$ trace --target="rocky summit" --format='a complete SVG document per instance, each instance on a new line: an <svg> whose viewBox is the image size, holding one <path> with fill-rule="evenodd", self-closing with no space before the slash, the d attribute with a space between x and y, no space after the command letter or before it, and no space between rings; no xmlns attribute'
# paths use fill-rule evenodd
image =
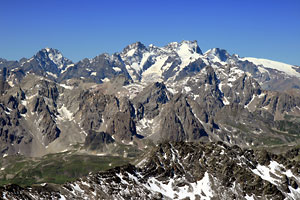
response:
<svg viewBox="0 0 300 200"><path fill-rule="evenodd" d="M143 197L153 199L185 199L299 199L299 169L297 149L300 141L300 67L269 60L232 55L223 49L215 48L203 53L196 41L171 42L162 48L152 45L146 46L139 42L126 46L123 51L112 54L102 54L90 59L86 58L76 63L64 57L59 50L48 48L42 49L29 59L25 58L18 61L0 60L0 147L1 163L0 180L6 185L17 179L19 174L6 171L15 158L22 158L32 164L37 159L47 159L54 155L62 155L65 160L74 155L94 155L126 158L132 164L112 169L106 172L93 173L79 180L57 186L55 181L42 186L34 185L29 186L8 185L1 188L3 198L35 199L46 198L80 198L97 199L102 198L123 199ZM38 178L43 173L37 172L35 182L40 184L43 179ZM133 160L144 158L136 167ZM285 151L289 152L295 157L283 156ZM22 168L25 164L14 163ZM87 175L89 168L81 174Z"/></svg>

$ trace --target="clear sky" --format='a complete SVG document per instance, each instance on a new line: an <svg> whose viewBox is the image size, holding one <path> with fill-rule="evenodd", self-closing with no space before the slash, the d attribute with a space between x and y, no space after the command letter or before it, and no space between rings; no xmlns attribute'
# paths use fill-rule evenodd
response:
<svg viewBox="0 0 300 200"><path fill-rule="evenodd" d="M29 58L42 48L49 47L59 49L65 56L76 62L86 57L91 58L101 53L112 53L121 51L124 47L133 42L140 41L146 45L153 44L157 46L163 46L170 42L186 40L197 40L200 47L204 52L211 48L218 47L243 56L266 58L291 64L300 65L300 0L211 0L184 0L180 1L172 0L151 0L147 1L137 0L116 0L112 1L90 0L50 0L46 1L36 0L0 0L0 57L12 60L17 60L23 57Z"/></svg>

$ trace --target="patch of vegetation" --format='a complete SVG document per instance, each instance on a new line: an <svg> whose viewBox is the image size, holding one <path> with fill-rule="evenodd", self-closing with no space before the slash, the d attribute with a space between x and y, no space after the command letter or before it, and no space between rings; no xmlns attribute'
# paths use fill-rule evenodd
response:
<svg viewBox="0 0 300 200"><path fill-rule="evenodd" d="M281 145L285 143L284 141L279 138L271 137L263 137L259 139L263 142L264 145L270 146L277 145Z"/></svg>
<svg viewBox="0 0 300 200"><path fill-rule="evenodd" d="M285 114L284 119L289 121L293 121L297 123L297 122L300 123L300 117L292 115L286 115Z"/></svg>
<svg viewBox="0 0 300 200"><path fill-rule="evenodd" d="M47 155L41 158L27 158L20 156L9 156L1 159L0 185L13 184L17 184L22 186L26 186L34 184L44 183L44 182L60 184L70 181L76 180L78 178L87 175L92 172L104 171L114 167L124 165L133 162L133 158L128 156L127 157L119 156L102 156L83 154L76 154L68 152L60 153Z"/></svg>
<svg viewBox="0 0 300 200"><path fill-rule="evenodd" d="M241 131L241 132L248 133L249 133L249 130L246 125L238 122L235 122L229 121L225 124L227 125L235 128Z"/></svg>
<svg viewBox="0 0 300 200"><path fill-rule="evenodd" d="M280 121L276 121L276 128L281 131L288 132L290 134L296 135L300 135L300 129L299 131L300 123L297 123L293 121L281 120Z"/></svg>

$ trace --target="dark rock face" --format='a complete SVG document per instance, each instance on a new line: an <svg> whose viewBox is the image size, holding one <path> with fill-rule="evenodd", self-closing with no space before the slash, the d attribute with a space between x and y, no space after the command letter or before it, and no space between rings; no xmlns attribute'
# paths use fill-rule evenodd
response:
<svg viewBox="0 0 300 200"><path fill-rule="evenodd" d="M300 103L300 99L298 96L294 96L286 93L281 93L275 92L273 93L269 93L269 95L267 95L259 102L261 107L267 107L271 108L268 110L273 114L277 113L275 112L283 113L286 111L288 112L292 110L294 107Z"/></svg>
<svg viewBox="0 0 300 200"><path fill-rule="evenodd" d="M137 105L138 114L138 118L140 119L144 117L151 119L158 115L162 105L169 101L172 96L172 94L167 90L166 86L162 83L157 82L153 84L151 84L147 87L133 99L133 103Z"/></svg>
<svg viewBox="0 0 300 200"><path fill-rule="evenodd" d="M83 77L90 81L98 83L102 83L102 79L108 78L110 79L116 77L121 74L128 78L129 78L128 72L127 71L119 55L114 55L110 58L107 54L102 54L90 60L86 59L85 59L77 63L72 67L67 69L67 71L63 73L61 78L59 79L62 80L66 80L72 78L78 78ZM118 69L117 71L114 69Z"/></svg>
<svg viewBox="0 0 300 200"><path fill-rule="evenodd" d="M202 125L195 114L193 113L191 108L188 102L188 98L182 95L178 95L173 98L172 101L165 106L162 112L162 119L160 132L162 141L194 141L199 139L204 136L208 136Z"/></svg>
<svg viewBox="0 0 300 200"><path fill-rule="evenodd" d="M37 125L39 128L43 137L42 136L42 140L43 144L47 146L48 144L52 142L57 138L58 138L61 132L56 123L55 116L56 118L57 112L57 107L56 102L58 98L59 94L56 84L46 81L40 81L39 83L39 87L36 98L34 96L31 112L35 113L38 117Z"/></svg>
<svg viewBox="0 0 300 200"><path fill-rule="evenodd" d="M229 101L235 103L239 103L243 105L247 105L251 100L254 94L255 95L260 95L261 93L261 89L258 83L253 78L246 76L248 75L244 75L234 82L232 87L224 87L223 93L224 91L224 96L228 97Z"/></svg>
<svg viewBox="0 0 300 200"><path fill-rule="evenodd" d="M295 199L299 198L300 193L295 191L299 183L299 175L295 171L299 162L292 161L288 159L283 155L275 155L265 151L247 149L243 150L237 146L228 146L221 142L215 143L163 143L156 147L153 151L149 152L139 166L128 165L112 169L106 172L101 172L87 176L70 183L65 184L61 186L57 185L47 184L44 186L35 186L24 188L14 185L10 185L0 188L1 195L6 198L27 199L46 198L87 199L122 199L126 198L135 199L184 199L204 198L215 199L243 199L251 197L255 199ZM285 175L288 170L290 170L289 174Z"/></svg>
<svg viewBox="0 0 300 200"><path fill-rule="evenodd" d="M204 60L198 59L196 61L192 62L181 71L180 72L176 78L176 80L180 80L186 77L195 75L196 74L202 70L205 66L206 68L206 64L202 61ZM168 77L169 76L165 76L167 80Z"/></svg>
<svg viewBox="0 0 300 200"><path fill-rule="evenodd" d="M100 128L102 121L102 114L104 111L108 100L112 99L108 99L110 97L107 97L101 93L97 93L94 98L94 96L90 93L86 92L80 95L80 99L82 99L82 103L79 106L79 110L82 110L82 117L83 121L81 126L86 130L97 130ZM115 102L117 105L116 101L112 101ZM113 99L112 100L116 100L117 99Z"/></svg>
<svg viewBox="0 0 300 200"><path fill-rule="evenodd" d="M14 143L16 146L19 145L28 145L32 142L32 137L29 132L28 132L20 121L21 116L19 115L26 113L26 109L23 108L25 107L20 106L17 99L11 96L12 97L8 100L7 104L0 103L0 140L1 140L0 144L0 148L1 154L8 153L14 153L15 150L18 150L18 148L19 147L14 147Z"/></svg>
<svg viewBox="0 0 300 200"><path fill-rule="evenodd" d="M43 138L43 144L47 146L50 142L54 141L55 139L59 137L61 131L58 128L54 119L54 114L49 108L44 99L40 97L38 97L33 101L35 102L35 106L34 107L33 112L36 112L39 117L39 121L37 125L41 128L41 132L44 137Z"/></svg>
<svg viewBox="0 0 300 200"><path fill-rule="evenodd" d="M130 114L128 113L124 113L118 112L120 113L115 114L114 118L109 121L108 123L107 132L112 135L117 139L120 141L124 140L127 141L132 141L134 136L136 135L136 130L134 121L130 118Z"/></svg>
<svg viewBox="0 0 300 200"><path fill-rule="evenodd" d="M83 99L85 99L83 103L81 104L79 109L82 114L81 118L83 119L81 126L87 131L92 130L97 131L103 129L109 134L114 137L118 141L125 141L130 142L137 135L136 130L134 118L135 116L135 112L132 104L128 99L124 98L119 99L111 95L106 95L98 91L96 94L85 93Z"/></svg>
<svg viewBox="0 0 300 200"><path fill-rule="evenodd" d="M97 150L100 151L104 151L107 144L113 143L114 141L114 139L108 134L104 132L95 132L91 131L87 136L85 139L85 143L84 146L89 150L93 151Z"/></svg>
<svg viewBox="0 0 300 200"><path fill-rule="evenodd" d="M195 94L199 95L199 98L196 99L197 102L203 110L204 110L210 115L214 116L215 112L220 109L223 105L222 98L222 94L218 87L218 83L219 81L217 77L213 68L211 67L206 67L203 72L204 74L194 87L199 87L194 89L196 90Z"/></svg>
<svg viewBox="0 0 300 200"><path fill-rule="evenodd" d="M1 94L6 93L4 92L10 88L10 87L8 83L6 82L4 77L2 77L2 79L0 81L0 94L3 95Z"/></svg>

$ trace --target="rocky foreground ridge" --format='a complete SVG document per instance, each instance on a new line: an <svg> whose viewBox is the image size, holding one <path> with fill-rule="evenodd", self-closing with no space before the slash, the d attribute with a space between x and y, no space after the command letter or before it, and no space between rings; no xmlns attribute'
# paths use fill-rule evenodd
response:
<svg viewBox="0 0 300 200"><path fill-rule="evenodd" d="M146 158L140 161L137 166L129 165L112 169L108 171L91 174L86 177L81 178L74 182L67 183L63 185L44 184L23 188L16 185L9 185L0 188L0 194L3 199L256 199L300 199L300 176L299 149L295 149L288 152L284 155L275 155L263 150L242 149L237 146L228 146L221 142L215 143L202 143L180 142L178 143L164 143L159 145L151 152L146 155Z"/></svg>

